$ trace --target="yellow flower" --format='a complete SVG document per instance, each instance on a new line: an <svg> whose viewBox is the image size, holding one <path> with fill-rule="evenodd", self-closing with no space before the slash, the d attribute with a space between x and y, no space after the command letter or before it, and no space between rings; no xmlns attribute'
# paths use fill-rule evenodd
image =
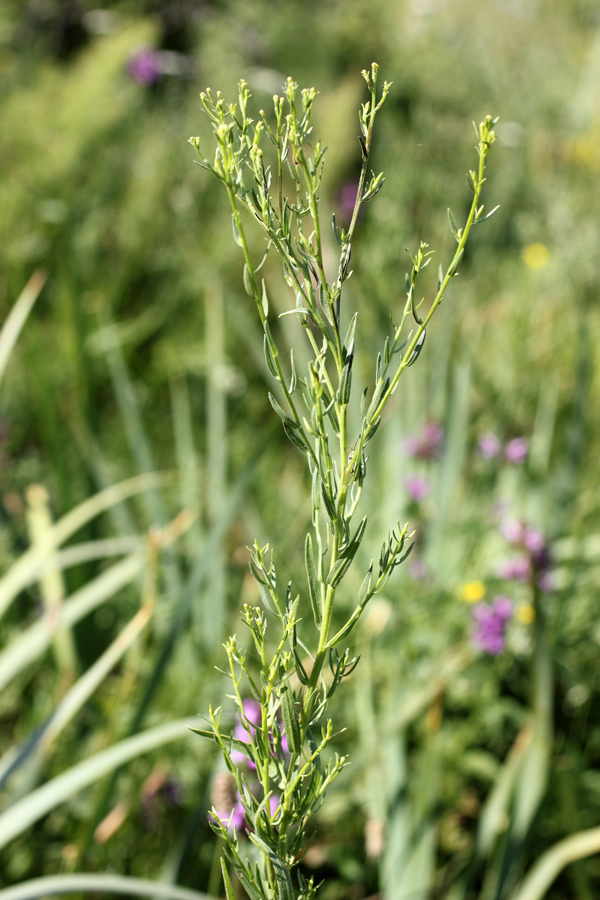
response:
<svg viewBox="0 0 600 900"><path fill-rule="evenodd" d="M518 608L516 612L516 618L522 623L526 625L532 624L535 619L535 611L534 607L530 604L526 604Z"/></svg>
<svg viewBox="0 0 600 900"><path fill-rule="evenodd" d="M535 270L544 268L548 264L550 256L548 248L543 243L535 243L526 245L522 252L522 258L527 266Z"/></svg>
<svg viewBox="0 0 600 900"><path fill-rule="evenodd" d="M474 603L479 601L485 596L485 585L480 581L474 581L464 584L459 590L459 595L460 599L470 603Z"/></svg>

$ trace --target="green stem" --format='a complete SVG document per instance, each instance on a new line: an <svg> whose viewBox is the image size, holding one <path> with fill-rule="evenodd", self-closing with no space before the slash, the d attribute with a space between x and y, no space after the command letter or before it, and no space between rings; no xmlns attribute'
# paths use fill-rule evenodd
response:
<svg viewBox="0 0 600 900"><path fill-rule="evenodd" d="M431 318L440 304L460 257L464 250L473 224L475 220L482 188L485 180L484 176L486 155L485 142L481 141L479 148L479 164L477 182L475 186L473 200L467 221L458 241L458 245L449 267L429 310L422 323L417 329L407 348L395 374L376 409L365 424L360 440L348 464L348 468L352 470L359 460L364 444L364 437L377 421L390 398L396 389L398 382Z"/></svg>

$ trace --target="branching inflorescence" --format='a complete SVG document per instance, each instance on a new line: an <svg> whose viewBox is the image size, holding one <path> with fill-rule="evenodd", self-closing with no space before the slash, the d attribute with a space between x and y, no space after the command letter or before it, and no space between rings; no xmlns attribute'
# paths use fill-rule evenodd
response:
<svg viewBox="0 0 600 900"><path fill-rule="evenodd" d="M229 817L213 809L213 828L224 839L225 853L251 900L309 900L316 888L295 869L308 845L307 825L329 785L345 765L345 758L324 753L335 731L326 716L327 704L340 683L357 665L349 650L337 649L350 635L370 599L384 588L394 570L409 554L406 525L391 529L376 564L373 560L363 578L354 610L341 628L333 630L335 596L364 538L367 518L356 521L367 464L366 448L380 425L382 414L404 371L415 363L424 345L427 327L453 276L457 275L472 226L488 218L480 204L486 158L495 137L490 115L477 128L478 168L467 173L473 199L465 225L459 229L449 209L449 221L457 246L446 272L439 268L437 291L427 311L420 316L424 300L417 301L417 282L433 253L424 242L411 258L412 270L406 277L406 300L399 324L394 326L376 360L373 392L364 391L360 402L361 426L351 441L348 424L358 312L342 311L343 286L350 276L351 249L360 207L379 193L384 175L368 174L374 124L391 86L386 82L378 95L376 65L362 71L370 95L359 111L362 163L356 200L348 229L332 226L339 249L339 263L332 279L325 270L319 198L326 148L309 142L315 89L301 90L288 78L283 97L275 96L272 120L261 110L257 122L248 117L249 90L242 80L237 105L208 90L200 95L218 143L212 163L202 154L198 137L189 139L200 157L200 165L215 175L225 187L231 207L234 239L244 254L243 284L256 304L264 332L264 354L268 370L279 386L281 403L270 393L269 398L289 440L305 455L312 480L312 529L305 539L306 590L295 597L290 583L282 590L271 551L254 543L251 567L265 609L244 606L243 615L254 645L252 657L231 637L225 645L234 698L245 741L221 731L221 709L210 710L210 730L198 730L218 744L236 784L251 844L243 845ZM259 272L270 250L281 258L284 279L296 299L292 310L309 343L312 359L304 376L298 376L293 356L284 365L270 326L267 288ZM258 264L253 261L240 211L247 210L266 234L266 250ZM301 603L304 617L310 605L315 629L313 646L299 637L297 628ZM276 650L268 654L266 643L267 620L277 623ZM221 861L228 900L234 896L227 865ZM260 705L260 713L248 717L248 694ZM235 765L240 753L249 761L249 767ZM349 324L342 330L342 314Z"/></svg>

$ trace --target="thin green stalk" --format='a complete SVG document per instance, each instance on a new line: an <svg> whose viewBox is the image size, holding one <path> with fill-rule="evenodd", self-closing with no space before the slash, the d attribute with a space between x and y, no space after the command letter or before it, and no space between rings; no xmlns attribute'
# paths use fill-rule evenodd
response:
<svg viewBox="0 0 600 900"><path fill-rule="evenodd" d="M305 565L316 634L302 642L297 633L301 602L289 582L283 591L269 547L253 546L251 568L263 602L273 617L268 619L259 607L245 607L244 614L256 648L252 662L233 637L226 644L235 705L248 740L229 739L220 732L221 710L210 711L211 730L199 732L219 744L237 785L245 815L252 826L251 840L261 853L262 864L255 869L243 861L238 841L216 809L214 829L225 840L226 854L253 900L312 900L315 886L298 873L294 884L290 875L305 848L307 822L321 803L327 787L345 765L344 757L323 756L334 734L331 720L326 718L327 703L343 679L352 672L358 660L336 649L354 628L369 600L385 587L394 570L409 554L405 547L408 525L391 530L381 549L377 568L372 561L358 592L356 607L332 636L337 589L352 564L365 534L366 518L353 526L366 474L365 446L374 434L382 413L403 371L414 363L422 346L425 330L459 264L472 225L481 220L483 208L478 206L483 180L484 158L494 137L490 117L480 126L479 171L470 175L475 197L464 229L459 232L449 216L458 247L424 322L418 318L414 295L417 278L431 257L423 243L413 261L403 317L377 361L375 391L368 412L362 408L362 425L351 452L348 422L357 315L353 315L344 342L340 331L341 296L349 271L351 245L361 205L375 196L383 183L383 175L366 175L376 116L390 90L387 82L378 101L376 63L369 72L363 71L370 98L359 114L362 156L358 190L349 229L339 232L341 251L335 282L328 283L324 266L319 192L323 160L321 145L309 146L310 116L316 91L302 90L302 114L296 104L297 85L288 78L284 98L274 97L276 127L273 131L263 111L257 126L247 116L248 91L244 82L240 82L239 109L207 91L201 97L218 142L213 164L200 153L198 137L190 139L204 167L218 177L227 189L236 241L244 253L244 287L256 303L265 337L265 359L271 375L281 384L287 408L270 398L290 441L305 454L312 479L312 529L305 540ZM238 209L247 208L267 236L268 245L282 260L284 279L294 293L295 307L288 311L297 316L314 354L304 378L296 378L294 363L288 388L268 319L268 304L259 283ZM412 312L418 326L392 378L387 376L405 324ZM271 170L260 142L266 133L276 149L276 197L271 196ZM230 761L232 750L247 752L255 764L255 775L247 775ZM293 201L283 196L283 164L289 153L288 167L296 188ZM245 709L244 690L248 689L260 706L260 716L252 723ZM275 653L266 652L266 626L281 628ZM308 414L302 419L291 395L297 390L303 394ZM281 791L280 807L272 815L269 806L275 788ZM313 223L310 237L303 231L306 216ZM326 660L332 669L332 680L323 677ZM312 659L307 672L299 648ZM290 752L286 756L281 745L283 732ZM247 777L258 781L252 794ZM289 109L284 125L283 106ZM301 685L293 689L292 677Z"/></svg>

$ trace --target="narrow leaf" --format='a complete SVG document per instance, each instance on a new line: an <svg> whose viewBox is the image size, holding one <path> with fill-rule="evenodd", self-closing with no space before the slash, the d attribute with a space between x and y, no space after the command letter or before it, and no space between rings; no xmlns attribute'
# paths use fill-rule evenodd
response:
<svg viewBox="0 0 600 900"><path fill-rule="evenodd" d="M298 429L298 426L291 427L287 421L283 421L283 428L284 432L291 443L304 453L308 453L309 449L303 438L301 433Z"/></svg>
<svg viewBox="0 0 600 900"><path fill-rule="evenodd" d="M452 233L457 241L461 240L458 234L458 228L455 221L453 214L450 208L446 211L448 212L448 216Z"/></svg>
<svg viewBox="0 0 600 900"><path fill-rule="evenodd" d="M220 861L223 879L226 895L226 900L236 900L233 890L233 888L227 868L225 861L222 856Z"/></svg>
<svg viewBox="0 0 600 900"><path fill-rule="evenodd" d="M238 246L243 247L243 245L238 227L236 221L235 217L232 213L233 236L235 241Z"/></svg>
<svg viewBox="0 0 600 900"><path fill-rule="evenodd" d="M327 579L327 583L336 588L347 572L352 562L353 557L349 558L341 558L336 561L329 574Z"/></svg>
<svg viewBox="0 0 600 900"><path fill-rule="evenodd" d="M455 259L452 263L448 271L448 275L453 276L458 275L458 268L463 257L464 253L464 247L459 253Z"/></svg>
<svg viewBox="0 0 600 900"><path fill-rule="evenodd" d="M294 894L289 870L287 866L267 843L255 834L248 835L252 841L269 859L275 873L277 891L276 900L294 900Z"/></svg>
<svg viewBox="0 0 600 900"><path fill-rule="evenodd" d="M285 412L273 395L269 391L268 396L269 400L273 408L285 424L287 424L291 429L298 430L299 428L298 424Z"/></svg>
<svg viewBox="0 0 600 900"><path fill-rule="evenodd" d="M262 281L262 306L263 312L266 318L268 315L269 307L267 294L266 287L264 279Z"/></svg>
<svg viewBox="0 0 600 900"><path fill-rule="evenodd" d="M322 614L320 600L320 587L314 562L312 547L312 542L310 534L307 534L305 544L305 563L307 574L309 593L311 605L316 626L320 631L322 622Z"/></svg>
<svg viewBox="0 0 600 900"><path fill-rule="evenodd" d="M268 369L272 376L278 379L278 375L269 346L269 344L266 333L264 336L264 352L266 364Z"/></svg>
<svg viewBox="0 0 600 900"><path fill-rule="evenodd" d="M335 507L327 489L324 483L321 483L321 492L322 496L325 506L326 512L331 521L334 522L336 519L336 514Z"/></svg>
<svg viewBox="0 0 600 900"><path fill-rule="evenodd" d="M249 270L247 264L244 264L243 275L243 280L244 286L246 291L249 296L254 297L254 289L251 278Z"/></svg>
<svg viewBox="0 0 600 900"><path fill-rule="evenodd" d="M293 752L299 754L301 751L301 737L294 695L287 676L283 681L280 691L281 707L284 726L288 742Z"/></svg>
<svg viewBox="0 0 600 900"><path fill-rule="evenodd" d="M359 607L363 608L366 604L372 595L371 591L371 587L373 567L373 562L372 560L369 569L363 581L359 590L357 601Z"/></svg>
<svg viewBox="0 0 600 900"><path fill-rule="evenodd" d="M411 366L415 363L419 356L423 348L426 337L426 329L423 329L419 337L415 346L410 355L406 364L407 368Z"/></svg>
<svg viewBox="0 0 600 900"><path fill-rule="evenodd" d="M353 353L354 338L357 320L358 313L355 313L350 322L343 344L344 353L346 357L352 353Z"/></svg>

